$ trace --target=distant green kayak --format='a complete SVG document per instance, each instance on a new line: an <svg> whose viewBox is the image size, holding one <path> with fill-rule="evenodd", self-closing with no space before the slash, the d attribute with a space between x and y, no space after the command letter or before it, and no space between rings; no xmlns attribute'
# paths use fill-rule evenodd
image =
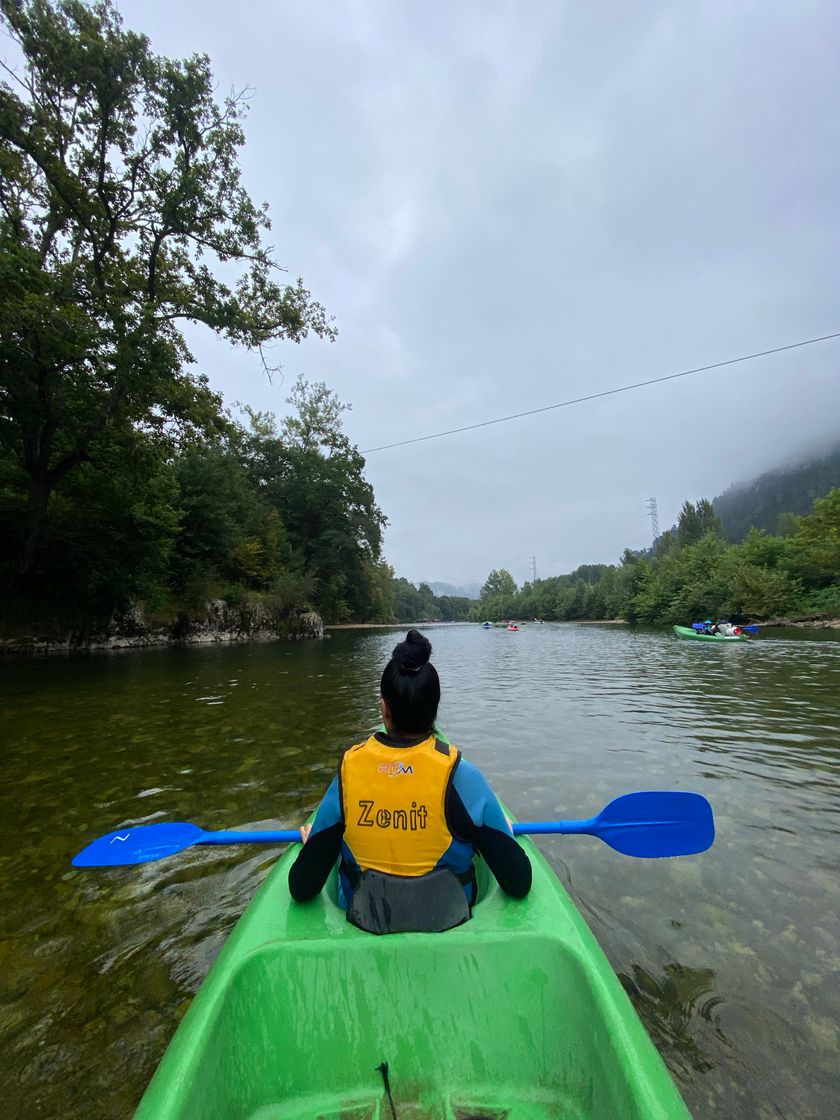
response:
<svg viewBox="0 0 840 1120"><path fill-rule="evenodd" d="M674 625L673 629L676 635L681 638L710 642L741 642L751 640L744 634L728 637L720 634L716 635L709 634L686 627Z"/></svg>
<svg viewBox="0 0 840 1120"><path fill-rule="evenodd" d="M349 924L336 901L336 874L318 898L304 905L291 902L286 879L298 845L284 854L238 923L178 1029L134 1117L141 1120L392 1120L381 1065L386 1064L397 1119L471 1120L478 1117L541 1120L691 1120L682 1099L603 952L545 859L527 838L519 838L533 865L533 888L526 901L504 896L480 859L476 862L480 894L472 920L445 933L370 935Z"/></svg>

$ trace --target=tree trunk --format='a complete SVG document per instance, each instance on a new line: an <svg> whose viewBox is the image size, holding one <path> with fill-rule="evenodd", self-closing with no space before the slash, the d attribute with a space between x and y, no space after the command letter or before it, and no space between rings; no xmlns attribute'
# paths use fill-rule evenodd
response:
<svg viewBox="0 0 840 1120"><path fill-rule="evenodd" d="M18 568L21 579L25 579L35 568L46 527L49 501L54 485L51 481L39 475L32 475L30 479L28 493L24 540L19 560Z"/></svg>

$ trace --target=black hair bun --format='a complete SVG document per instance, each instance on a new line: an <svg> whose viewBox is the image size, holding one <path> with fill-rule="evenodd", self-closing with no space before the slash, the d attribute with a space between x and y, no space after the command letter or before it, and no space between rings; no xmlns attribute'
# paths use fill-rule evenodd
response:
<svg viewBox="0 0 840 1120"><path fill-rule="evenodd" d="M395 646L392 656L402 670L412 672L416 672L429 661L432 650L431 642L416 629L410 629L405 640Z"/></svg>

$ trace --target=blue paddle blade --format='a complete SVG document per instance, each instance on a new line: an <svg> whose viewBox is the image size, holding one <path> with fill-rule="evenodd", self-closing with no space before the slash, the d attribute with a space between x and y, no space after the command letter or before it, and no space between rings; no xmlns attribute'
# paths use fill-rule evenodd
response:
<svg viewBox="0 0 840 1120"><path fill-rule="evenodd" d="M695 793L680 791L651 791L633 793L619 797L609 803L595 819L592 833L597 835L615 850L629 856L649 858L670 857L694 854L707 850L714 842L715 833L712 809L705 797Z"/></svg>
<svg viewBox="0 0 840 1120"><path fill-rule="evenodd" d="M99 867L132 865L158 860L177 853L190 846L201 841L206 834L198 825L182 822L171 822L128 828L111 832L93 841L73 858L72 865L78 867Z"/></svg>
<svg viewBox="0 0 840 1120"><path fill-rule="evenodd" d="M679 791L643 791L620 796L608 804L598 816L589 819L536 822L517 822L513 824L514 835L533 834L594 835L605 841L613 849L629 856L649 858L679 856L699 853L709 848L714 840L714 824L711 806L701 794Z"/></svg>

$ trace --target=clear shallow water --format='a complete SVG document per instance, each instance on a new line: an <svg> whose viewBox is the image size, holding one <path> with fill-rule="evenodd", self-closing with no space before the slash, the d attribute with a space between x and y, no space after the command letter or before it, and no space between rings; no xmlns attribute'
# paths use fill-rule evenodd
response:
<svg viewBox="0 0 840 1120"><path fill-rule="evenodd" d="M619 792L655 787L699 790L714 804L719 838L710 853L675 861L630 861L591 838L544 838L540 844L592 927L699 1120L836 1116L840 1077L840 642L785 635L722 647L627 628L547 625L511 633L462 625L428 628L445 691L440 721L518 815L534 819L589 816ZM161 863L106 872L74 871L68 860L90 838L116 827L167 819L192 820L206 827L290 827L314 807L334 771L339 751L374 725L380 669L398 636L394 631L337 632L325 643L159 651L0 663L3 770L0 803L0 1088L4 1117L120 1120L129 1117L172 1032L232 926L276 857L277 849L198 849Z"/></svg>

